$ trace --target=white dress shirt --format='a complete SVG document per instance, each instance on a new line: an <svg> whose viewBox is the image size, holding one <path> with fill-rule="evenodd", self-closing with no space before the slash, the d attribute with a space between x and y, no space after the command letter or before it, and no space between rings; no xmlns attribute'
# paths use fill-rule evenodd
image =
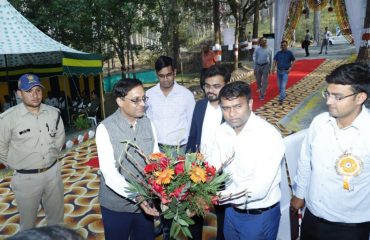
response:
<svg viewBox="0 0 370 240"><path fill-rule="evenodd" d="M220 126L222 119L222 113L221 108L218 104L216 108L211 105L209 101L208 101L202 127L202 133L201 137L200 150L206 159L210 158L214 144L215 144L215 135L216 131L215 130Z"/></svg>
<svg viewBox="0 0 370 240"><path fill-rule="evenodd" d="M360 114L351 125L343 129L339 129L335 119L326 112L315 117L310 126L302 146L301 155L298 164L297 174L295 178L295 194L298 198L305 199L306 205L315 216L334 222L355 223L370 221L370 112L364 106ZM335 166L338 159L343 153L344 150L348 150L363 161L363 169L359 175L350 179L349 183L353 188L352 192L343 188L343 177L336 172Z"/></svg>
<svg viewBox="0 0 370 240"><path fill-rule="evenodd" d="M230 203L242 209L253 209L269 207L281 200L281 193L279 185L281 178L281 161L283 157L285 148L281 135L271 124L252 113L247 122L247 123L237 136L234 129L226 122L221 125L217 130L216 137L216 145L212 154L211 163L218 169L222 163L235 154L233 160L224 170L231 174L231 181L226 184L226 190L222 192L222 195L235 194L247 190L248 194L235 199L225 202Z"/></svg>
<svg viewBox="0 0 370 240"><path fill-rule="evenodd" d="M99 124L96 131L96 140L97 150L99 154L99 162L100 170L104 177L106 185L118 194L124 197L128 198L131 193L125 190L129 186L125 178L118 170L116 166L116 160L114 156L114 153L110 138L107 130L103 124ZM153 152L159 152L158 143L156 137L156 132L154 127L152 123L152 125L154 140Z"/></svg>
<svg viewBox="0 0 370 240"><path fill-rule="evenodd" d="M152 121L157 131L157 138L159 143L169 145L182 145L187 143L191 124L192 116L195 105L194 95L186 88L180 85L175 82L173 88L167 96L164 95L158 84L147 91L145 96L149 96L146 107L146 114Z"/></svg>

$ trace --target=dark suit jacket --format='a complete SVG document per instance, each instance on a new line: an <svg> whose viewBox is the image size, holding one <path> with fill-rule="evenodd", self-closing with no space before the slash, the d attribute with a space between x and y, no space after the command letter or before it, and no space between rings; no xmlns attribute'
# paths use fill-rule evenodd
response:
<svg viewBox="0 0 370 240"><path fill-rule="evenodd" d="M207 108L208 100L209 99L205 98L204 99L197 101L193 112L192 120L188 142L186 148L186 152L197 152L199 151L199 147L201 142L202 130L205 114ZM224 118L220 123L224 122Z"/></svg>

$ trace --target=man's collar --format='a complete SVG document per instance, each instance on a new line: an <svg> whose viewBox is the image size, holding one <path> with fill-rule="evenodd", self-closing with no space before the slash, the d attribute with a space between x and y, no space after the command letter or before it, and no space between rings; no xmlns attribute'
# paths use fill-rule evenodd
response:
<svg viewBox="0 0 370 240"><path fill-rule="evenodd" d="M356 128L357 130L361 130L362 127L367 125L368 124L369 114L369 109L368 109L363 105L359 114L350 125L344 128L345 129L352 127ZM328 121L332 124L338 128L337 120L328 113L329 114L329 118Z"/></svg>
<svg viewBox="0 0 370 240"><path fill-rule="evenodd" d="M20 106L20 114L24 116L25 115L29 113L34 114L32 113L28 110L23 102L19 104ZM40 113L46 110L46 106L42 103L41 102L40 108L38 113Z"/></svg>

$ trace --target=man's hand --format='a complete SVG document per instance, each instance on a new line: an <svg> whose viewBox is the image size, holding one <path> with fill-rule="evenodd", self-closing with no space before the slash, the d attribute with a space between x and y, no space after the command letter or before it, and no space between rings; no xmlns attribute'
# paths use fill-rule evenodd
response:
<svg viewBox="0 0 370 240"><path fill-rule="evenodd" d="M305 203L304 199L301 199L297 197L293 196L290 203L290 210L295 213L296 211L297 213L298 209L302 209L305 205Z"/></svg>
<svg viewBox="0 0 370 240"><path fill-rule="evenodd" d="M155 208L150 206L146 200L142 200L145 199L141 196L137 196L136 199L137 202L140 203L140 206L143 211L148 215L155 216L159 216L159 212Z"/></svg>

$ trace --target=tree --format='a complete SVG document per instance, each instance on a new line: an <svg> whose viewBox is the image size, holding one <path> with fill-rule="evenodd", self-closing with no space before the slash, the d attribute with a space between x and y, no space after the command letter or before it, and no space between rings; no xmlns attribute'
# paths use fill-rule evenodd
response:
<svg viewBox="0 0 370 240"><path fill-rule="evenodd" d="M246 36L246 26L248 22L248 20L255 12L256 8L258 9L267 8L270 3L268 3L268 0L257 0L259 1L253 0L227 0L231 9L232 14L236 20L237 8L238 7L240 11L240 21L239 28L236 29L236 31L239 31L239 35L241 39L238 40L242 41L245 40ZM257 28L257 32L253 31L253 37L257 37L258 35L258 26ZM258 22L259 15L257 18L255 15L255 18ZM240 1L240 3L237 2Z"/></svg>
<svg viewBox="0 0 370 240"><path fill-rule="evenodd" d="M367 31L367 33L364 32L362 37L364 42L363 43L360 47L359 52L357 57L357 61L361 62L365 62L366 64L370 65L370 46L367 45L369 40L370 40L370 35ZM366 8L364 23L364 29L369 29L370 27L370 5L369 1L367 1Z"/></svg>

